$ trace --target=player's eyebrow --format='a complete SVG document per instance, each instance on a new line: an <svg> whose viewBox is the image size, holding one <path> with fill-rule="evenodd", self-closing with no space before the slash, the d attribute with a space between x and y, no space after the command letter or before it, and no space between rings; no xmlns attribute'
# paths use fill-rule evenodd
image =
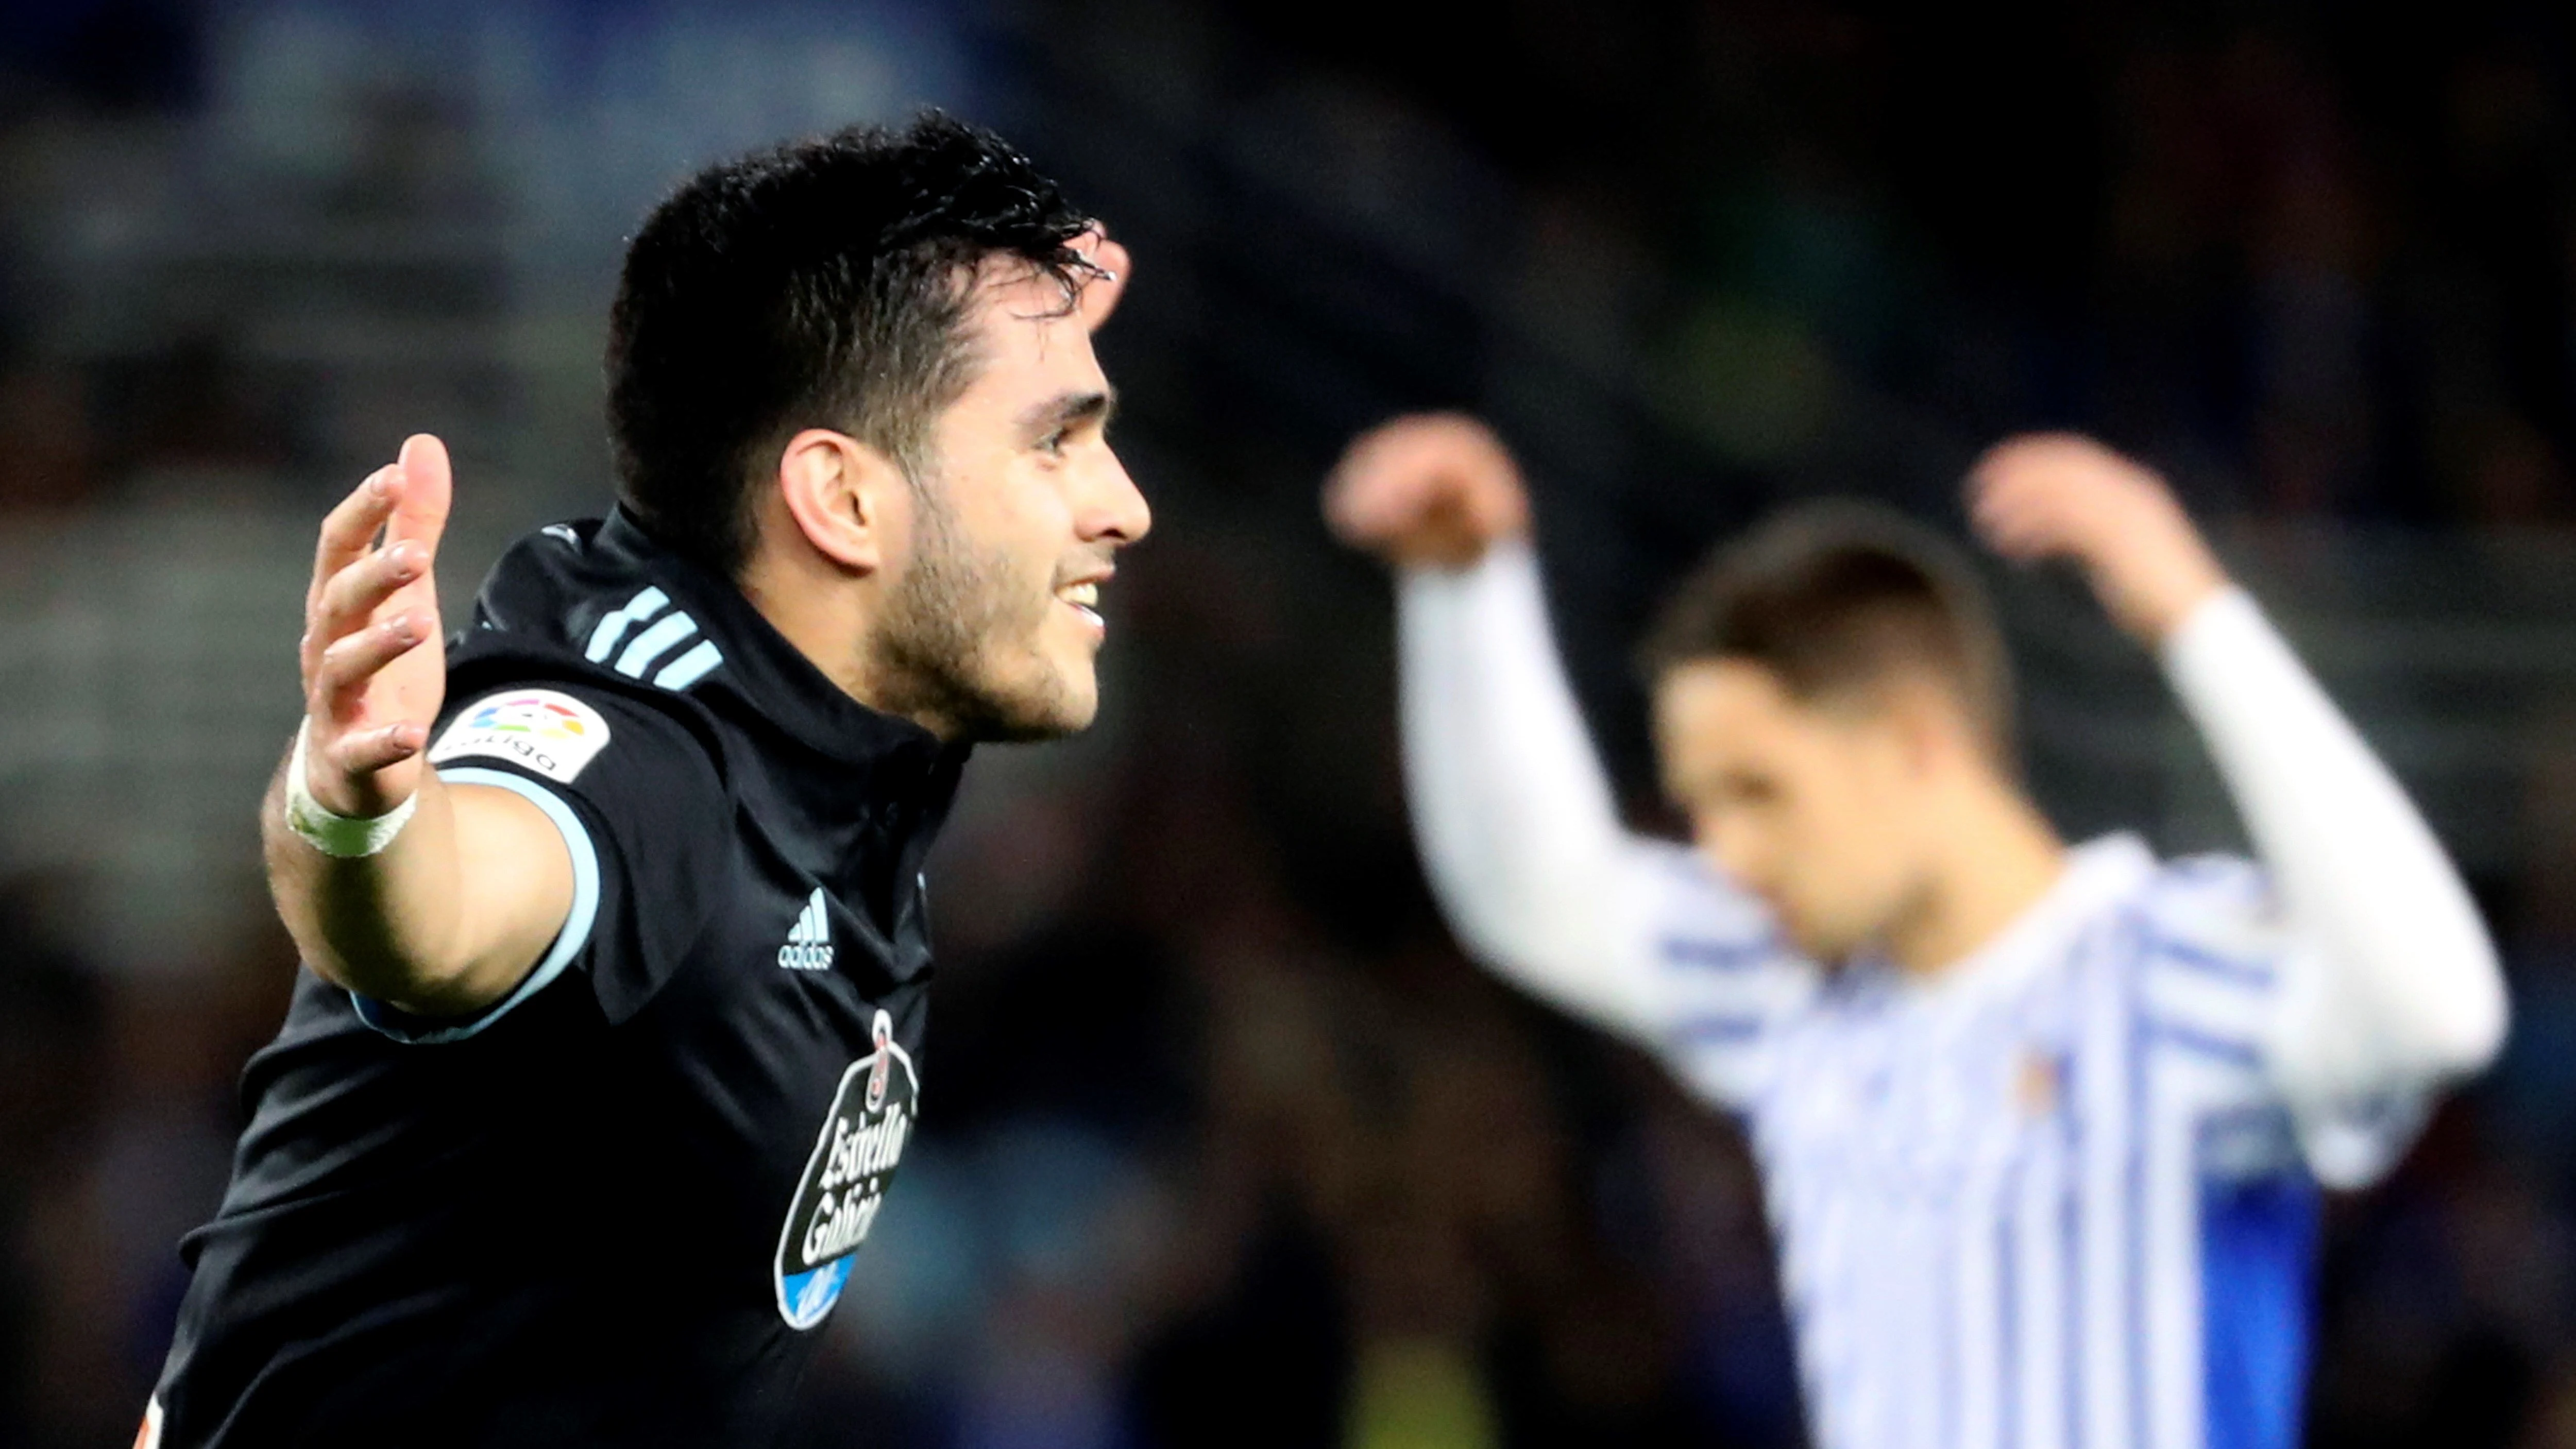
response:
<svg viewBox="0 0 2576 1449"><path fill-rule="evenodd" d="M1112 390L1096 390L1085 392L1063 394L1032 407L1023 416L1023 425L1030 434L1039 436L1086 421L1095 422L1105 428L1116 410L1117 398Z"/></svg>

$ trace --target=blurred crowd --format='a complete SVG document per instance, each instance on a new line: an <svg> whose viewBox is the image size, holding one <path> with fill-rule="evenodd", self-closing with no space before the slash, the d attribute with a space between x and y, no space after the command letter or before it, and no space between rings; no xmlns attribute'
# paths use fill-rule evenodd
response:
<svg viewBox="0 0 2576 1449"><path fill-rule="evenodd" d="M274 1029L294 964L259 895L247 812L294 719L290 623L202 630L212 678L151 677L90 716L48 670L186 619L117 620L83 580L203 575L208 519L272 518L281 537L412 428L447 432L475 523L451 590L509 529L601 506L596 336L623 229L689 165L774 136L943 102L1022 138L1135 247L1140 281L1103 351L1127 394L1120 443L1163 520L1116 584L1103 726L1069 746L986 751L932 879L943 958L919 1137L808 1387L803 1444L1021 1449L1796 1445L1802 1430L1758 1190L1739 1141L1638 1056L1484 979L1445 935L1412 862L1395 765L1386 591L1315 525L1312 488L1349 429L1423 403L1487 410L1529 453L1560 622L1607 754L1652 814L1623 640L1673 570L1764 502L1826 488L1868 491L1946 519L1964 458L2007 429L2080 425L2160 460L2198 506L2269 546L2489 561L2428 571L2427 609L2521 571L2539 580L2513 632L2451 631L2430 648L2492 663L2427 715L2500 789L2433 812L2468 862L2514 973L2517 1026L2503 1066L2444 1113L2391 1185L2334 1207L2310 1439L2319 1446L2576 1446L2576 600L2557 565L2576 563L2576 38L2558 7L2471 4L2384 21L2326 4L1902 7L1750 0L1371 7L1358 5L769 3L27 0L0 13L0 634L0 1449L126 1443L185 1281L173 1245L222 1189L239 1061ZM2129 817L2173 846L2159 797L2107 799L2073 771L2048 802L2069 820Z"/></svg>

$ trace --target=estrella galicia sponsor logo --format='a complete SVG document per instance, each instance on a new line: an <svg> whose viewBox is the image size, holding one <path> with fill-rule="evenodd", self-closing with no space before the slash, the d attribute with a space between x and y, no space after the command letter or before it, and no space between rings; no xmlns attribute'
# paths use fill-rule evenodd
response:
<svg viewBox="0 0 2576 1449"><path fill-rule="evenodd" d="M847 1284L854 1254L871 1229L913 1127L918 1086L909 1056L893 1039L891 1015L879 1009L871 1027L876 1050L845 1070L782 1229L773 1271L779 1309L789 1326L803 1331L824 1320Z"/></svg>
<svg viewBox="0 0 2576 1449"><path fill-rule="evenodd" d="M777 956L778 966L791 970L827 971L832 968L834 957L825 892L817 887L799 914Z"/></svg>

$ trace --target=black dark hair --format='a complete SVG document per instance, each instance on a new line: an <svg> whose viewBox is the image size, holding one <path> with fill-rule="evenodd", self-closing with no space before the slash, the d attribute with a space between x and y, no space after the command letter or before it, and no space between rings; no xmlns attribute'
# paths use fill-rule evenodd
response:
<svg viewBox="0 0 2576 1449"><path fill-rule="evenodd" d="M1952 691L2000 761L2009 757L2013 701L2008 658L1984 586L1963 551L1930 529L1883 507L1832 501L1786 510L1715 553L1670 596L1639 657L1650 681L1691 662L1740 658L1773 671L1791 697L1807 702L1863 695L1907 673L1930 678Z"/></svg>
<svg viewBox="0 0 2576 1449"><path fill-rule="evenodd" d="M767 477L785 440L806 427L833 427L883 451L919 478L933 421L976 376L967 278L987 257L1017 256L1064 283L1068 308L1095 269L1068 244L1092 224L1030 160L991 132L927 111L902 130L859 126L712 167L689 180L656 208L629 245L612 315L607 353L608 416L624 502L657 540L732 574L752 546L752 481Z"/></svg>

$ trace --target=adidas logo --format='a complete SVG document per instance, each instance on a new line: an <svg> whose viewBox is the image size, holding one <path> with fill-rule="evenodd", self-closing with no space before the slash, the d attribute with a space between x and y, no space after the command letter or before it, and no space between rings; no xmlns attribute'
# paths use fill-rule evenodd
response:
<svg viewBox="0 0 2576 1449"><path fill-rule="evenodd" d="M830 939L825 892L818 887L800 912L777 956L778 965L786 969L819 971L832 969L834 954Z"/></svg>

